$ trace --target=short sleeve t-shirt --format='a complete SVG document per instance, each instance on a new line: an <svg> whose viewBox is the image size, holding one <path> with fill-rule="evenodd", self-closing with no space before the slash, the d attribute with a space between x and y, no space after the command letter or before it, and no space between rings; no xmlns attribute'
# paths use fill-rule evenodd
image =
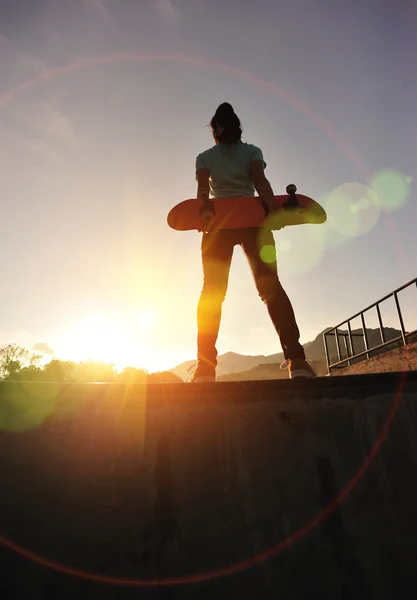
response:
<svg viewBox="0 0 417 600"><path fill-rule="evenodd" d="M201 153L196 157L195 166L196 171L201 168L205 168L209 170L210 174L209 185L211 194L214 198L225 197L232 197L255 196L255 189L250 174L250 165L255 160L261 160L265 169L266 166L261 149L255 145L239 142L238 143L228 144L220 143Z"/></svg>

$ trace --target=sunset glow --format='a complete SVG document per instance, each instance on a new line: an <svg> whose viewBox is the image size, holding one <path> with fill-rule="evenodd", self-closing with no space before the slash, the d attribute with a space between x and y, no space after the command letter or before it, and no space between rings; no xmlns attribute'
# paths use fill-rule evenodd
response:
<svg viewBox="0 0 417 600"><path fill-rule="evenodd" d="M121 370L125 367L132 366L139 368L144 368L150 371L157 371L163 367L154 359L154 354L151 350L152 342L152 329L156 327L157 318L155 314L150 311L146 311L135 317L121 318L106 316L88 316L73 325L61 338L58 345L58 354L64 359L71 360L76 362L90 360L98 361L114 365L117 370Z"/></svg>
<svg viewBox="0 0 417 600"><path fill-rule="evenodd" d="M303 345L321 332L414 277L417 269L415 184L417 180L415 77L415 2L406 2L396 11L382 3L359 3L346 13L334 2L268 3L214 3L153 0L146 2L113 2L109 0L81 0L74 2L37 1L5 3L0 24L0 187L2 203L1 236L5 290L0 328L0 345L15 344L42 354L42 366L52 359L107 362L119 370L129 366L155 371L168 370L197 357L197 308L203 283L200 232L175 231L168 226L167 215L175 205L197 194L195 158L214 144L209 124L220 102L230 102L241 121L244 142L260 147L266 163L266 174L275 194L283 194L289 182L326 209L328 221L319 225L288 226L274 232L275 249L269 235L259 241L263 263L275 269L292 304ZM218 336L218 352L265 356L281 351L279 336L259 295L242 248L235 247ZM304 43L293 44L293 29L286 24L297 23ZM402 43L387 43L387 30ZM219 42L213 46L213 30Z"/></svg>

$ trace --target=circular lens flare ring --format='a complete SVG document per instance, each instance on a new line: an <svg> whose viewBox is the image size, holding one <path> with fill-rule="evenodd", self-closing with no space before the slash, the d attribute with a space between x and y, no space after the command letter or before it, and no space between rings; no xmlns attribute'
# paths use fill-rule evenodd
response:
<svg viewBox="0 0 417 600"><path fill-rule="evenodd" d="M0 95L0 107L7 105L20 94L42 83L78 70L86 69L100 65L122 62L144 62L148 61L161 62L176 62L182 64L196 65L200 67L215 69L250 82L277 95L290 105L306 115L331 137L360 171L364 173L363 165L351 147L326 120L316 113L306 104L286 92L279 86L243 70L202 58L193 57L178 53L116 53L110 55L106 55L81 59L46 71L35 77L24 82L8 91Z"/></svg>
<svg viewBox="0 0 417 600"><path fill-rule="evenodd" d="M37 555L0 536L0 543L27 558L41 565L72 576L104 583L129 586L169 586L203 581L239 572L276 554L300 539L326 518L347 496L366 472L387 435L400 402L402 389L404 385L404 372L399 387L379 437L362 465L354 476L336 498L320 513L302 528L276 546L237 564L209 572L174 579L152 580L126 579L91 573L65 566ZM81 69L85 69L102 64L109 64L121 61L170 61L216 69L248 81L277 95L302 112L320 127L341 149L367 180L371 180L371 175L346 141L321 117L300 101L284 92L280 87L251 74L229 66L202 59L179 54L116 54L79 60L45 72L0 95L0 108L6 106L20 94L42 83ZM399 238L395 229L390 221L387 221L398 243Z"/></svg>

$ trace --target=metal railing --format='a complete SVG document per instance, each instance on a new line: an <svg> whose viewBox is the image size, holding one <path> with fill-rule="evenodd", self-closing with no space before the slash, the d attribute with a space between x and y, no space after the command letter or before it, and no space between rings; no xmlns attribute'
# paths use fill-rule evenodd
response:
<svg viewBox="0 0 417 600"><path fill-rule="evenodd" d="M332 369L345 367L351 365L353 360L364 356L369 359L371 353L391 345L397 344L399 346L406 345L411 337L417 335L417 330L406 332L398 295L403 290L413 285L417 288L417 278L415 278L361 311L332 328L323 333L326 360L328 373L330 374ZM385 333L381 315L380 304L386 300L393 297L394 298L401 334L400 336L387 340ZM373 308L376 309L381 339L381 343L371 347L370 348L364 313ZM328 343L328 336L334 337L336 344L338 360L331 364ZM351 325L351 321L358 317L361 319L362 333L352 332ZM364 350L355 354L353 341L355 337L359 337L363 340ZM346 354L346 358L342 358L340 339L344 341L344 347ZM347 326L347 331L339 331L339 328L345 325Z"/></svg>

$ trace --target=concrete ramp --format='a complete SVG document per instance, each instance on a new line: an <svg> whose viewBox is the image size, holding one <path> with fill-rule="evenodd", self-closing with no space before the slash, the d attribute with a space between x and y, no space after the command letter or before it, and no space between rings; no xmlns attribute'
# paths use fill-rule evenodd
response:
<svg viewBox="0 0 417 600"><path fill-rule="evenodd" d="M0 598L35 600L39 598L80 599L291 599L402 599L417 598L417 371L297 381L290 380L204 384L137 385L105 384L0 384Z"/></svg>

